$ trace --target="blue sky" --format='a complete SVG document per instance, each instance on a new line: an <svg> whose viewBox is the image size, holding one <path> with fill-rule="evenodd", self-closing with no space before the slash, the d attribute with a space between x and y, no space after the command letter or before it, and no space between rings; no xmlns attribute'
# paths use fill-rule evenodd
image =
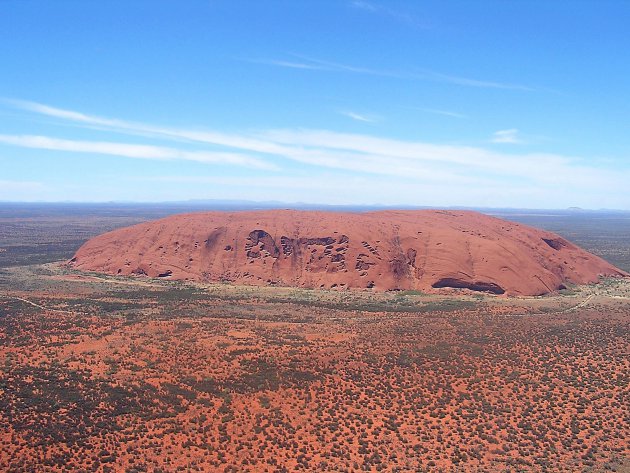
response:
<svg viewBox="0 0 630 473"><path fill-rule="evenodd" d="M237 1L111 1L107 2L0 0L0 201L155 201L201 199L233 199L340 204L562 208L569 207L630 209L630 2L468 1Z"/></svg>

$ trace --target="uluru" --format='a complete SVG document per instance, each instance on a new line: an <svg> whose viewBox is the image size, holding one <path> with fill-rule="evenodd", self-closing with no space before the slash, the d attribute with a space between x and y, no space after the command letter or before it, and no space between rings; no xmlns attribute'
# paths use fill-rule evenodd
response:
<svg viewBox="0 0 630 473"><path fill-rule="evenodd" d="M181 214L112 231L88 240L69 262L75 269L122 275L143 275L148 277L255 285L275 285L311 288L438 291L445 287L510 295L540 295L565 288L569 284L595 283L602 277L619 277L628 275L556 234L471 211L419 210L351 213L284 210L265 211L211 212Z"/></svg>

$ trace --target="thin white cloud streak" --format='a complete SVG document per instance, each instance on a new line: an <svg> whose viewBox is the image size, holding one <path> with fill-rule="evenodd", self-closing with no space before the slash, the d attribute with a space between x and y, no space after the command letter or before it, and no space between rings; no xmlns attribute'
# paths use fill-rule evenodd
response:
<svg viewBox="0 0 630 473"><path fill-rule="evenodd" d="M429 28L427 24L418 20L415 16L405 12L387 7L380 4L357 0L351 2L351 7L371 13L390 17L399 22L423 29Z"/></svg>
<svg viewBox="0 0 630 473"><path fill-rule="evenodd" d="M248 150L261 153L274 154L282 154L287 149L276 144L242 136L210 131L182 130L129 121L106 118L58 108L34 102L17 100L4 100L18 108L39 114L63 119L89 127L96 126L102 129L131 135L150 136L175 140L205 143Z"/></svg>
<svg viewBox="0 0 630 473"><path fill-rule="evenodd" d="M375 5L371 3L363 1L356 0L351 2L351 4L353 7L372 12L374 12L378 11L378 7Z"/></svg>
<svg viewBox="0 0 630 473"><path fill-rule="evenodd" d="M416 80L447 83L466 87L496 89L511 90L531 92L536 90L535 88L519 84L515 84L469 78L447 74L427 69L421 69L416 72L376 69L323 60L314 58L300 54L292 53L291 56L300 59L300 63L278 59L253 59L247 61L250 62L279 67L297 68L308 69L333 72L344 72L381 77L385 77L408 80Z"/></svg>
<svg viewBox="0 0 630 473"><path fill-rule="evenodd" d="M308 64L312 64L322 70L337 72L348 72L367 75L404 79L419 78L405 72L382 70L350 65L329 61L314 58L299 54L292 53L291 55L304 61Z"/></svg>
<svg viewBox="0 0 630 473"><path fill-rule="evenodd" d="M306 130L298 129L262 131L254 134L227 134L211 131L181 130L97 117L22 101L23 108L42 114L71 120L82 126L98 125L120 133L135 135L153 134L163 139L182 140L203 143L304 163L312 166L418 180L418 185L429 183L446 186L465 186L470 189L481 186L490 186L494 183L508 181L536 188L589 189L608 191L615 186L622 189L630 178L627 172L608 170L582 164L580 159L554 154L535 153L523 154L511 154L493 151L478 147L456 146L380 138L366 135L340 133L323 130Z"/></svg>
<svg viewBox="0 0 630 473"><path fill-rule="evenodd" d="M93 116L30 102L13 102L23 104L22 108L45 115L68 119L87 126L97 125L121 133L146 135L151 134L165 138L197 142L244 150L251 152L277 156L310 165L396 176L423 178L430 181L449 180L455 183L471 183L473 179L453 172L447 172L429 163L414 163L388 155L376 155L351 149L345 152L323 149L312 148L298 144L294 146L287 146L277 143L272 140L240 135L233 135L208 131L177 130L161 127Z"/></svg>
<svg viewBox="0 0 630 473"><path fill-rule="evenodd" d="M312 64L303 63L293 61L279 60L269 60L249 59L248 62L250 62L276 66L296 69L313 70L322 70L325 68L320 66Z"/></svg>
<svg viewBox="0 0 630 473"><path fill-rule="evenodd" d="M319 130L273 130L260 135L261 138L285 145L296 145L313 149L323 146L332 153L341 151L361 154L368 157L379 158L393 166L400 165L405 162L409 165L416 163L450 165L474 168L488 172L498 172L510 175L533 176L531 165L566 165L570 162L566 157L550 155L539 155L531 154L524 157L497 153L480 148L460 146L440 145L418 142L411 142L353 134L348 134Z"/></svg>
<svg viewBox="0 0 630 473"><path fill-rule="evenodd" d="M440 115L455 118L462 119L469 118L465 115L460 113L455 112L436 109L426 108L422 108L421 110L428 113L436 114Z"/></svg>
<svg viewBox="0 0 630 473"><path fill-rule="evenodd" d="M522 144L523 142L519 137L519 129L507 129L505 130L499 130L494 133L491 139L491 143L506 144Z"/></svg>
<svg viewBox="0 0 630 473"><path fill-rule="evenodd" d="M502 179L528 180L533 184L545 184L592 187L597 186L603 190L610 189L611 185L621 185L629 176L625 176L621 173L579 164L580 159L548 153L509 154L496 152L477 147L455 146L396 140L318 130L276 130L264 133L259 137L283 144L295 144L304 147L325 147L332 155L338 150L350 151L370 158L379 163L384 172L390 167L402 166L399 175L419 176L414 170L416 165L422 166L426 172L439 172L438 180L443 179L444 185L461 183L466 181L480 185ZM449 172L454 180L449 182Z"/></svg>
<svg viewBox="0 0 630 473"><path fill-rule="evenodd" d="M2 101L17 108L35 113L52 117L64 119L75 122L80 122L111 127L124 127L128 125L128 122L87 115L79 112L53 107L43 104L29 101L3 98Z"/></svg>
<svg viewBox="0 0 630 473"><path fill-rule="evenodd" d="M185 160L206 163L238 165L262 169L275 169L275 167L257 159L234 153L195 151L187 151L174 148L111 142L70 140L31 135L0 135L0 143L21 147L78 153L90 153L140 159L163 160Z"/></svg>
<svg viewBox="0 0 630 473"><path fill-rule="evenodd" d="M340 114L348 117L354 120L369 123L375 123L379 120L377 118L372 116L358 113L350 111L339 111Z"/></svg>
<svg viewBox="0 0 630 473"><path fill-rule="evenodd" d="M504 83L492 81L480 80L456 76L450 75L428 70L423 70L429 79L430 78L436 81L444 82L464 86L480 88L489 88L511 90L529 91L530 92L536 89L524 85Z"/></svg>

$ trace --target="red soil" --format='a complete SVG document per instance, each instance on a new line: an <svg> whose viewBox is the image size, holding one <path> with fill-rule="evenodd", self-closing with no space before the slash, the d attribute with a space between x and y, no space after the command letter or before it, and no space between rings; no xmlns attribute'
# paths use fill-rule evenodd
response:
<svg viewBox="0 0 630 473"><path fill-rule="evenodd" d="M596 282L600 276L628 276L620 270L553 233L469 211L387 211L363 213L348 213L278 210L229 213L217 212L182 214L113 231L91 239L78 250L71 263L77 269L115 274L209 281L224 281L254 285L281 285L320 288L373 288L377 290L413 289L430 291L445 287L460 288L512 295L538 295L561 289L568 283L581 284Z"/></svg>

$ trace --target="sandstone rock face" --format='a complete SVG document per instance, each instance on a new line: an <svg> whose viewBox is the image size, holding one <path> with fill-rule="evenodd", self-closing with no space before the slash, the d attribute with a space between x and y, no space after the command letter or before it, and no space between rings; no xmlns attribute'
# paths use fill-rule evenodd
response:
<svg viewBox="0 0 630 473"><path fill-rule="evenodd" d="M439 291L443 288L456 288L510 295L538 295L561 289L568 283L582 284L596 282L600 276L628 276L622 271L555 234L474 212L429 210L349 213L275 210L230 213L218 212L183 214L116 230L93 238L82 246L70 262L76 269L114 274L203 281L221 281L254 285L278 285L317 288L372 288L376 290L406 290Z"/></svg>

